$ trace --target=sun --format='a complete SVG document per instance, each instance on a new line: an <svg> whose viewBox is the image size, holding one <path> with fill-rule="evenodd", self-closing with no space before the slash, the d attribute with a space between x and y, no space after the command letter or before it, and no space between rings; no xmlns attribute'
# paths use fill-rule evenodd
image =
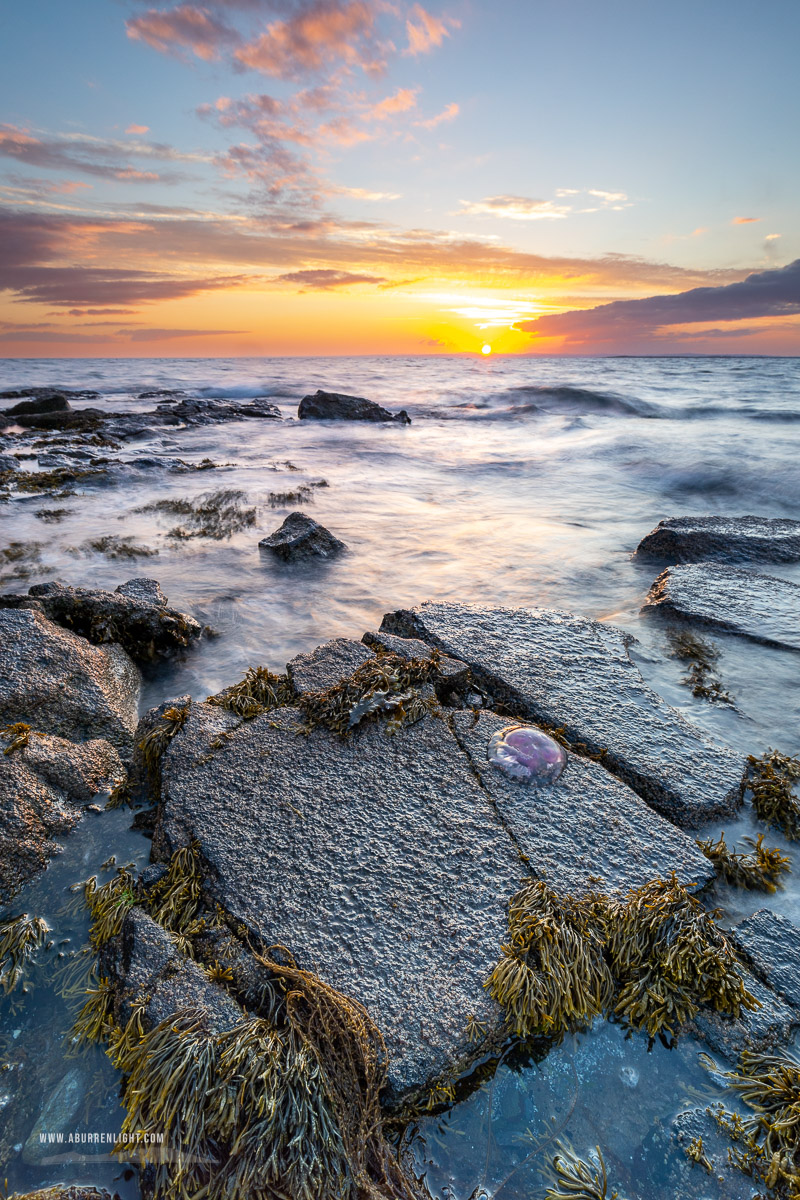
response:
<svg viewBox="0 0 800 1200"><path fill-rule="evenodd" d="M482 346L481 353L484 355L488 355L492 353L492 349L491 345L487 343Z"/></svg>

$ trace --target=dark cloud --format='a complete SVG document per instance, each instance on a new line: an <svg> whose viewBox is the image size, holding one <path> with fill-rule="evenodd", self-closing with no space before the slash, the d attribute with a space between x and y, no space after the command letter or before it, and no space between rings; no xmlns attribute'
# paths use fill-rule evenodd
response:
<svg viewBox="0 0 800 1200"><path fill-rule="evenodd" d="M566 338L568 343L630 343L631 339L648 336L670 326L718 321L737 321L767 317L780 318L800 313L800 258L785 267L751 274L741 281L713 287L699 287L672 295L659 295L637 300L616 301L591 309L544 316L517 324L517 328L543 336Z"/></svg>
<svg viewBox="0 0 800 1200"><path fill-rule="evenodd" d="M163 162L195 161L198 156L182 154L166 144L147 142L124 143L80 136L36 136L19 127L5 124L0 126L0 154L29 166L50 170L61 170L86 174L104 179L131 182L174 184L189 178L184 172L160 169ZM50 190L70 190L83 185L69 183L65 185L56 185ZM132 166L130 157L147 160L144 167ZM154 163L160 166L158 170L151 169Z"/></svg>
<svg viewBox="0 0 800 1200"><path fill-rule="evenodd" d="M334 269L307 269L283 274L276 277L275 282L281 282L297 284L303 287L318 290L327 290L357 284L384 284L388 281L384 277L367 274L360 274Z"/></svg>
<svg viewBox="0 0 800 1200"><path fill-rule="evenodd" d="M251 331L239 330L193 329L181 329L149 328L134 330L119 330L120 334L129 335L131 342L144 342L193 337L207 336L211 337L228 335L245 334Z"/></svg>

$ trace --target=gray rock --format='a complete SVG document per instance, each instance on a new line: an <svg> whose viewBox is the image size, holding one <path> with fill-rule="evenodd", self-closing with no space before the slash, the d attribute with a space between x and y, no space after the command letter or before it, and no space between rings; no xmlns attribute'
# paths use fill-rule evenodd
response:
<svg viewBox="0 0 800 1200"><path fill-rule="evenodd" d="M682 516L662 520L640 543L635 552L635 558L645 561L658 561L673 564L714 560L733 564L746 561L791 562L800 561L800 521L752 516L734 517L712 516Z"/></svg>
<svg viewBox="0 0 800 1200"><path fill-rule="evenodd" d="M468 664L477 683L508 711L549 728L562 728L572 744L582 744L590 754L603 752L603 763L664 816L689 829L736 809L741 802L739 788L745 762L729 750L716 744L665 703L646 683L627 652L632 638L612 626L575 615L543 609L509 609L435 601L385 616L382 631L421 639Z"/></svg>
<svg viewBox="0 0 800 1200"><path fill-rule="evenodd" d="M58 847L52 839L71 830L81 818L80 806L92 803L98 793L107 792L125 776L118 752L107 741L97 740L76 744L60 738L30 732L28 745L0 756L0 902L5 902L26 882L45 866Z"/></svg>
<svg viewBox="0 0 800 1200"><path fill-rule="evenodd" d="M406 659L429 659L432 653L432 646L416 638L405 638L382 632L368 632L363 635L362 642L372 648L379 647ZM469 679L469 669L466 664L443 653L439 659L439 669L443 680L448 687L460 687L466 685Z"/></svg>
<svg viewBox="0 0 800 1200"><path fill-rule="evenodd" d="M336 557L348 548L327 529L302 512L295 512L288 515L280 527L270 535L259 542L259 547L270 551L280 558L287 561Z"/></svg>
<svg viewBox="0 0 800 1200"><path fill-rule="evenodd" d="M298 694L302 695L310 692L326 690L350 675L365 662L374 657L374 653L361 643L345 638L336 638L315 649L311 653L297 656L287 664L287 673Z"/></svg>
<svg viewBox="0 0 800 1200"><path fill-rule="evenodd" d="M683 1162L677 1162L670 1173L675 1174L673 1195L681 1200L708 1200L712 1196L722 1196L726 1200L752 1200L754 1181L730 1162L728 1152L733 1143L719 1128L707 1105L683 1111L676 1116L672 1124L672 1138L686 1156ZM701 1164L692 1163L686 1154L690 1144L698 1138L702 1139L703 1153L711 1164L713 1175L721 1187L715 1186L707 1169Z"/></svg>
<svg viewBox="0 0 800 1200"><path fill-rule="evenodd" d="M677 565L666 569L653 583L642 611L742 636L760 643L785 649L800 650L800 585L737 567L706 563Z"/></svg>
<svg viewBox="0 0 800 1200"><path fill-rule="evenodd" d="M31 414L65 412L70 410L71 406L66 396L60 393L53 392L48 394L43 394L29 400L22 401L6 409L6 415L15 416Z"/></svg>
<svg viewBox="0 0 800 1200"><path fill-rule="evenodd" d="M167 606L168 600L157 581L149 578L134 578L120 585L115 589L116 593L139 603L163 608Z"/></svg>
<svg viewBox="0 0 800 1200"><path fill-rule="evenodd" d="M730 937L756 974L793 1007L800 1010L800 929L786 917L762 908L731 929Z"/></svg>
<svg viewBox="0 0 800 1200"><path fill-rule="evenodd" d="M133 580L131 590L124 590L128 585L122 585L116 592L69 586L56 582L38 584L30 588L27 595L0 595L0 610L10 608L32 609L43 613L52 621L79 634L94 644L118 643L136 660L145 662L166 657L184 649L203 632L200 624L189 615L165 607L166 599L155 581Z"/></svg>
<svg viewBox="0 0 800 1200"><path fill-rule="evenodd" d="M734 1065L744 1050L769 1051L787 1044L800 1021L797 1011L791 1008L769 988L747 970L743 974L745 985L761 1006L755 1011L743 1010L739 1018L704 1007L684 1030L705 1041L713 1051L726 1057Z"/></svg>
<svg viewBox="0 0 800 1200"><path fill-rule="evenodd" d="M411 423L405 409L394 414L377 403L364 398L329 392L318 389L315 394L306 396L302 399L298 409L298 418L303 419L332 420L346 420L380 422Z"/></svg>
<svg viewBox="0 0 800 1200"><path fill-rule="evenodd" d="M66 1139L82 1106L91 1081L82 1067L75 1065L66 1073L47 1100L23 1147L22 1158L27 1165L41 1165L53 1159L63 1159L66 1149L39 1139L41 1134L62 1134Z"/></svg>
<svg viewBox="0 0 800 1200"><path fill-rule="evenodd" d="M101 648L49 621L42 612L26 609L0 609L0 725L24 722L41 732L50 733L76 741L100 737L109 741L125 755L130 749L137 718L140 677L137 668L122 648L115 644Z"/></svg>
<svg viewBox="0 0 800 1200"><path fill-rule="evenodd" d="M20 466L19 460L13 455L0 454L0 473L19 470Z"/></svg>
<svg viewBox="0 0 800 1200"><path fill-rule="evenodd" d="M683 883L703 886L714 878L713 868L692 839L647 806L633 791L595 762L570 753L563 773L554 784L534 787L509 779L488 761L487 750L491 734L516 722L484 711L478 717L457 711L452 717L453 729L506 827L536 876L544 879L558 892L575 894L595 890L624 896L629 890L675 871Z"/></svg>
<svg viewBox="0 0 800 1200"><path fill-rule="evenodd" d="M198 703L162 759L162 798L153 851L161 859L194 837L199 841L207 894L267 944L287 944L299 963L364 1004L384 1034L391 1057L390 1082L393 1095L402 1094L440 1072L470 1050L466 1023L471 1014L495 1031L503 1016L482 985L497 960L506 925L506 903L526 875L523 862L445 721L430 716L390 737L379 723L357 728L345 742L321 727L304 736L300 711L282 708L238 725L225 710ZM217 750L212 744L223 730L233 733Z"/></svg>

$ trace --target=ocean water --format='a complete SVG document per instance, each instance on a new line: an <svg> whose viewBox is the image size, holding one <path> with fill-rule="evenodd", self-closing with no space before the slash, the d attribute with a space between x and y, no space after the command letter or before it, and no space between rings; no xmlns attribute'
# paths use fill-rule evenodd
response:
<svg viewBox="0 0 800 1200"><path fill-rule="evenodd" d="M735 706L713 705L692 696L661 626L639 615L656 569L630 559L638 542L661 518L682 513L800 517L800 358L509 358L493 357L138 360L19 360L0 362L0 389L51 384L101 393L85 404L124 411L150 409L157 401L137 399L141 391L165 388L223 400L267 396L282 409L283 422L251 420L192 429L168 428L127 443L115 458L213 458L217 469L176 476L156 467L116 469L107 481L84 481L64 500L16 496L0 507L0 549L22 542L30 553L0 565L2 590L20 590L45 579L112 588L133 575L156 577L175 606L192 613L220 634L185 659L161 668L147 681L144 707L187 691L199 699L238 679L251 664L281 669L288 658L334 636L360 636L390 610L434 598L572 610L618 624L636 636L633 654L647 680L687 717L742 753L800 752L798 656L720 635L718 671ZM497 1146L497 1126L486 1119L487 1094L482 1093L416 1132L416 1151L436 1200L518 1194L497 1182L512 1166L487 1169L487 1137ZM193 498L222 488L239 490L255 522L222 541L169 537L176 517L142 509L161 500ZM276 563L259 551L257 542L300 506L348 544L349 555L314 568ZM299 398L319 387L361 395L411 414L411 426L297 422ZM635 1040L606 1049L646 1085L649 1069L660 1088L658 1120L665 1120L694 1081L691 1054L645 1049ZM719 887L716 898L729 922L765 904L765 897ZM88 544L108 535L132 538L153 555L114 560ZM800 921L798 874L766 903ZM605 1029L558 1053L587 1056L616 1035ZM661 1200L655 1165L648 1180L646 1161L634 1178L642 1198ZM8 1177L28 1186L52 1177L21 1166L12 1153ZM522 1100L501 1121L507 1140L530 1111ZM619 1162L642 1151L616 1131L612 1139ZM35 1015L1 1018L34 1032L43 1019L41 1004ZM756 829L747 809L725 832L741 836ZM800 582L798 565L769 566L763 571ZM302 504L280 496L321 480ZM785 847L799 871L798 850L770 832L768 842ZM67 510L52 524L37 515L44 507ZM79 843L67 838L60 864L69 861ZM30 445L26 469L44 469ZM602 1122L593 1122L594 1141L603 1141ZM109 829L106 858L118 833ZM514 1075L534 1088L533 1074ZM81 1178L99 1178L92 1164Z"/></svg>

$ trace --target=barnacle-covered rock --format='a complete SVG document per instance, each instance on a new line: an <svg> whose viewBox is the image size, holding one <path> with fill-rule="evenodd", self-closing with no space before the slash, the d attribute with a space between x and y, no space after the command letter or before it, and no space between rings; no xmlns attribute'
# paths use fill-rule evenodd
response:
<svg viewBox="0 0 800 1200"><path fill-rule="evenodd" d="M653 583L642 611L745 637L756 642L785 649L800 650L800 585L784 579L764 575L742 568L713 563L696 563L668 567Z"/></svg>
<svg viewBox="0 0 800 1200"><path fill-rule="evenodd" d="M732 517L712 515L708 516L683 516L664 519L640 542L634 556L641 561L657 561L673 564L704 561L719 561L733 564L747 561L786 562L800 561L800 521L752 516Z"/></svg>
<svg viewBox="0 0 800 1200"><path fill-rule="evenodd" d="M469 665L476 684L508 713L560 732L563 739L584 755L593 755L662 814L688 828L738 808L743 760L690 724L647 685L628 653L632 638L615 627L574 614L543 609L515 609L432 601L411 609L386 614L381 629L387 632L421 639Z"/></svg>
<svg viewBox="0 0 800 1200"><path fill-rule="evenodd" d="M730 932L731 939L758 976L762 979L790 1005L800 1013L800 928L786 917L766 909L760 909L732 928Z"/></svg>
<svg viewBox="0 0 800 1200"><path fill-rule="evenodd" d="M288 515L280 527L259 542L259 548L269 551L285 561L294 561L320 558L327 559L335 557L347 549L346 545L326 528L302 512L295 512Z"/></svg>
<svg viewBox="0 0 800 1200"><path fill-rule="evenodd" d="M30 609L44 613L52 621L78 634L95 644L118 643L136 660L145 662L166 657L184 649L202 633L202 627L193 617L167 607L166 599L155 580L131 580L113 593L102 590L68 586L57 582L34 585L26 595L0 595L0 609Z"/></svg>

